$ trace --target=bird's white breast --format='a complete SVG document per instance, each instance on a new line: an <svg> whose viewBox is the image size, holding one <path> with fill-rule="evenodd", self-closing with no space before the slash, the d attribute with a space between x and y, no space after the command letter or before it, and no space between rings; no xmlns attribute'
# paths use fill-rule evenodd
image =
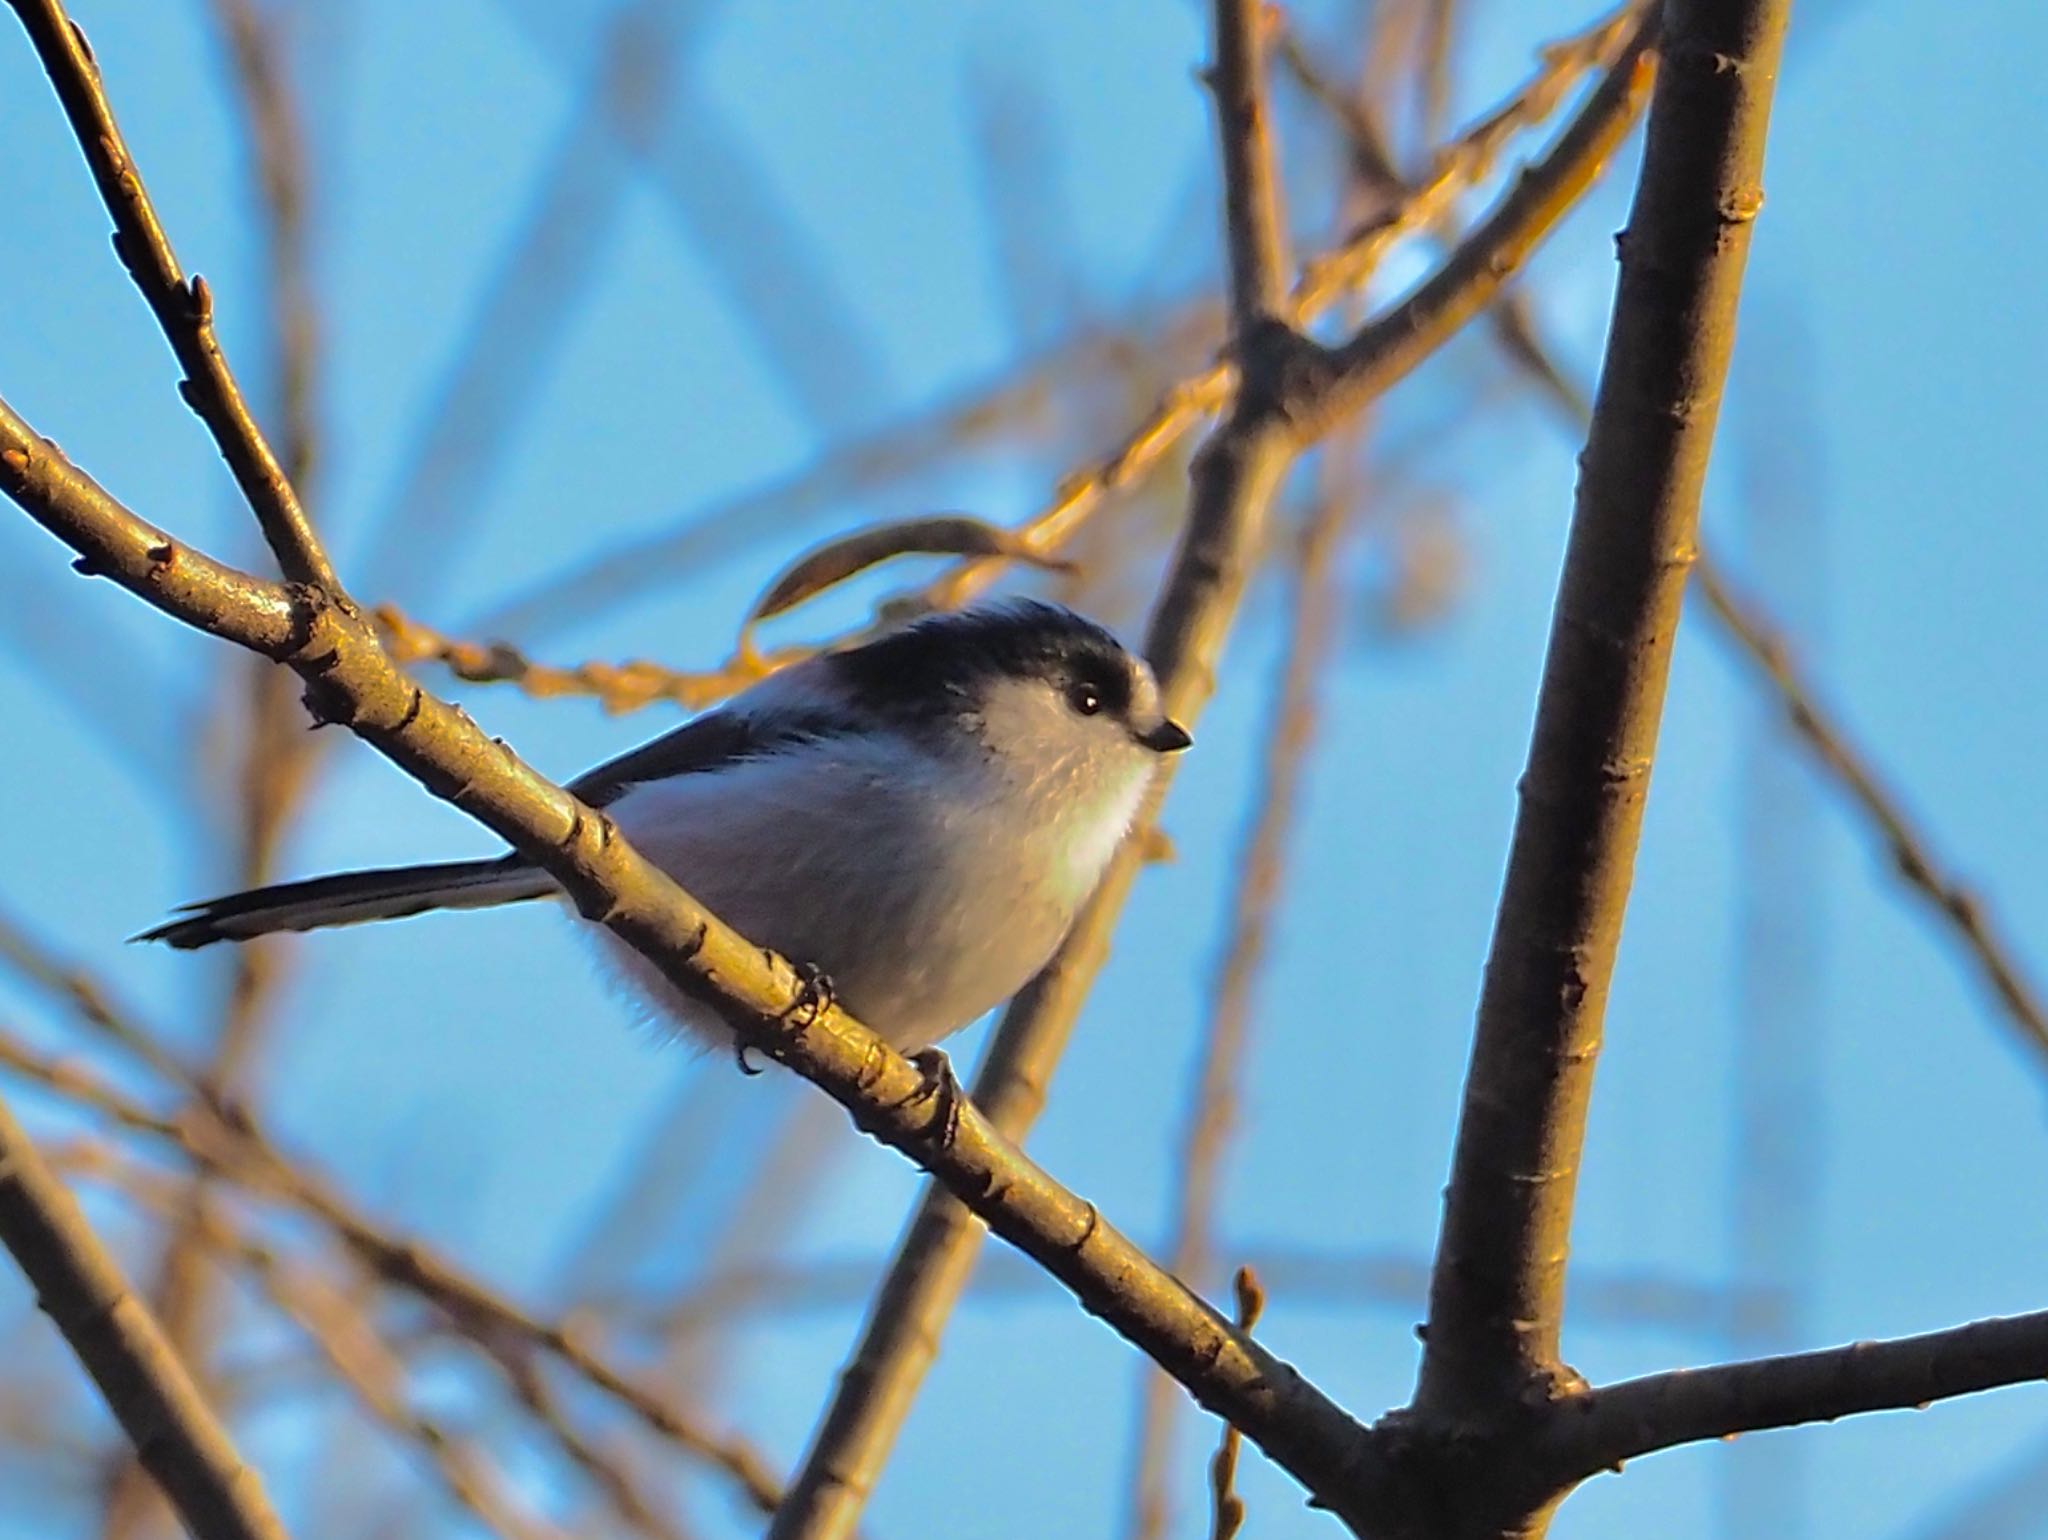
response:
<svg viewBox="0 0 2048 1540"><path fill-rule="evenodd" d="M899 1049L921 1047L971 1021L1016 991L1048 960L1142 803L1151 776L1134 768L1064 783L1019 782L972 758L915 751L890 738L834 739L713 771L633 787L607 809L634 845L741 935L828 974L840 1003ZM607 935L606 950L637 993L662 1014L711 1042L727 1041L723 1023L666 983L643 959Z"/></svg>

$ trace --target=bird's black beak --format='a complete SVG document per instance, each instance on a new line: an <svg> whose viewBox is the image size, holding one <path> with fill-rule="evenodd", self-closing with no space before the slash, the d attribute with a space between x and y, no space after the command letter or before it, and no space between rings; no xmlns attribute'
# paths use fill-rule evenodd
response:
<svg viewBox="0 0 2048 1540"><path fill-rule="evenodd" d="M1161 754L1178 752L1188 748L1192 742L1191 736L1185 728L1171 719L1162 719L1159 724L1146 731L1135 735L1137 741L1147 748Z"/></svg>

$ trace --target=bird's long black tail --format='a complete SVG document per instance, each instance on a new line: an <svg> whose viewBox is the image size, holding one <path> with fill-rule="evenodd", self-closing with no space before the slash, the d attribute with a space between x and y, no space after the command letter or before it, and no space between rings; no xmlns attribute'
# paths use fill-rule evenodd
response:
<svg viewBox="0 0 2048 1540"><path fill-rule="evenodd" d="M552 878L514 854L502 858L358 871L269 886L185 906L180 917L132 938L139 941L163 941L178 949L196 949L222 940L241 941L273 932L300 931L408 916L432 910L488 907L553 895L559 891Z"/></svg>

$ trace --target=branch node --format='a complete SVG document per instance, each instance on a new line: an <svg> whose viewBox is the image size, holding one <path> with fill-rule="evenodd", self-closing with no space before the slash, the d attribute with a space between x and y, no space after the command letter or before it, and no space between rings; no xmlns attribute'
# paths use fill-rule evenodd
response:
<svg viewBox="0 0 2048 1540"><path fill-rule="evenodd" d="M933 1106L933 1117L924 1130L940 1152L950 1151L957 1140L965 1094L946 1054L938 1047L927 1047L910 1056L910 1061L920 1069L922 1078L919 1087L897 1105L904 1109L930 1102Z"/></svg>
<svg viewBox="0 0 2048 1540"><path fill-rule="evenodd" d="M1765 203L1764 189L1758 183L1748 183L1732 188L1718 206L1719 217L1724 224L1744 224L1754 221L1759 215Z"/></svg>
<svg viewBox="0 0 2048 1540"><path fill-rule="evenodd" d="M418 718L424 706L425 696L422 687L414 684L407 708L392 730L394 735L401 734L408 730Z"/></svg>

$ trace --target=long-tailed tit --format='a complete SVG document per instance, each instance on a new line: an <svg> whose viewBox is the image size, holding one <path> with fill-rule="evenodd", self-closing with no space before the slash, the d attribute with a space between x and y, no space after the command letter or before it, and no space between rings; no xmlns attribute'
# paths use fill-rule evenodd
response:
<svg viewBox="0 0 2048 1540"><path fill-rule="evenodd" d="M1138 814L1163 756L1188 747L1189 733L1164 714L1151 670L1096 624L1053 604L1014 602L930 617L850 650L821 655L761 681L725 705L568 783L578 798L609 813L633 846L744 935L829 978L834 997L899 1050L923 1049L1010 996L1047 962ZM186 949L263 935L559 896L554 879L515 853L498 858L354 872L271 886L190 906L176 919L139 937ZM646 960L600 929L611 962L656 1012L711 1043L732 1041L717 1015L673 989Z"/></svg>

